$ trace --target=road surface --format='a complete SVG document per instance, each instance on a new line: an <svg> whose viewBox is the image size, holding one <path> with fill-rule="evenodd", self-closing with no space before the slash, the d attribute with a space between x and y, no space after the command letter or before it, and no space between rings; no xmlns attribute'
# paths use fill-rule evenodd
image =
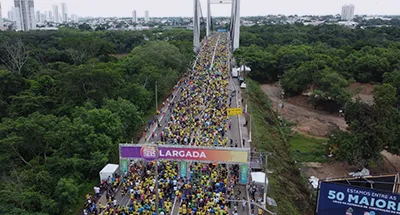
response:
<svg viewBox="0 0 400 215"><path fill-rule="evenodd" d="M155 143L161 141L160 133L168 127L168 121L170 123L173 104L181 100L182 90L188 88L189 81L182 78L177 84L171 95L160 109L160 114L155 116L155 119L160 123L154 123L149 127L149 131L140 139L139 143ZM229 139L227 146L228 147L233 147L250 148L249 135L246 127L244 127L246 118L242 115L240 116L231 116L228 122L231 126L231 129L227 131L228 138L232 140L232 146ZM242 95L238 80L233 78L229 73L228 86L225 90L229 92L228 101L224 101L231 107L241 107L244 111L244 107L242 103ZM212 68L217 61L220 65L219 58L215 56L221 56L217 51L218 44L221 39L221 35L226 37L226 34L219 34L214 47L211 62L205 63ZM116 193L115 198L120 206L126 206L130 204L130 196L128 195L122 196L118 189ZM234 187L236 194L242 193L236 198L248 200L249 196L245 185L238 185ZM171 213L173 215L179 214L179 208L181 199L175 199ZM243 210L241 201L238 205L239 207L238 214L250 214L250 206L248 203ZM201 132L197 129L193 129L189 142L189 143ZM105 194L100 199L101 204L106 204ZM199 60L199 54L192 69L194 69ZM232 208L228 210L230 215L233 213ZM231 52L228 48L226 51ZM207 43L203 43L204 47ZM227 64L230 62L222 62Z"/></svg>

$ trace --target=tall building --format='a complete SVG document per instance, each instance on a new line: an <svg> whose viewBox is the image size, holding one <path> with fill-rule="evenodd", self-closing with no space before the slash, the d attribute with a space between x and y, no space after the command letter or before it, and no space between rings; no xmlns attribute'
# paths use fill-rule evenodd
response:
<svg viewBox="0 0 400 215"><path fill-rule="evenodd" d="M76 14L72 14L71 17L71 21L75 23L78 22L78 16Z"/></svg>
<svg viewBox="0 0 400 215"><path fill-rule="evenodd" d="M17 20L17 8L13 7L12 8L12 21L16 22Z"/></svg>
<svg viewBox="0 0 400 215"><path fill-rule="evenodd" d="M349 5L343 5L342 7L341 16L341 20L351 21L354 17L354 14L355 6L351 4Z"/></svg>
<svg viewBox="0 0 400 215"><path fill-rule="evenodd" d="M145 11L145 22L149 22L149 11Z"/></svg>
<svg viewBox="0 0 400 215"><path fill-rule="evenodd" d="M14 0L14 4L16 13L15 16L16 18L17 30L26 31L34 29L36 29L35 13L34 8L34 1L32 0Z"/></svg>
<svg viewBox="0 0 400 215"><path fill-rule="evenodd" d="M42 14L41 12L40 17L41 22L45 22L46 20L46 16L43 12Z"/></svg>
<svg viewBox="0 0 400 215"><path fill-rule="evenodd" d="M53 14L54 18L53 16L53 20L55 23L59 23L60 20L59 19L58 5L53 5Z"/></svg>
<svg viewBox="0 0 400 215"><path fill-rule="evenodd" d="M132 21L133 23L137 23L137 16L136 11L135 9L132 13Z"/></svg>
<svg viewBox="0 0 400 215"><path fill-rule="evenodd" d="M53 14L52 16L52 11L48 11L48 15L47 18L48 16L48 21L54 21Z"/></svg>
<svg viewBox="0 0 400 215"><path fill-rule="evenodd" d="M3 21L2 14L1 1L0 4L0 30L4 29L3 28Z"/></svg>
<svg viewBox="0 0 400 215"><path fill-rule="evenodd" d="M65 3L61 3L61 13L63 22L68 22L68 17L67 4Z"/></svg>
<svg viewBox="0 0 400 215"><path fill-rule="evenodd" d="M13 15L13 11L11 10L12 11L8 11L8 19L12 21L14 20Z"/></svg>
<svg viewBox="0 0 400 215"><path fill-rule="evenodd" d="M41 15L39 10L37 11L36 12L36 22L38 23L44 20L41 20Z"/></svg>

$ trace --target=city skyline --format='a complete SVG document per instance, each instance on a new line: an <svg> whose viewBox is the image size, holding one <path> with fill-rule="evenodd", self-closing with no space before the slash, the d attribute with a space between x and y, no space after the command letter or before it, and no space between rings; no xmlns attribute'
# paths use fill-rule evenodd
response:
<svg viewBox="0 0 400 215"><path fill-rule="evenodd" d="M68 6L68 14L76 14L83 17L89 16L96 17L131 17L133 9L137 11L137 17L145 17L145 11L149 11L152 17L177 16L184 16L189 17L193 15L193 1L189 0L170 0L166 1L156 0L139 1L117 0L113 0L111 5L109 0L96 0L96 8L92 8L94 0L35 0L35 10L46 11L52 11L52 5L60 5L65 2ZM334 1L322 0L305 0L301 1L291 0L282 0L278 1L264 0L242 0L241 5L241 16L253 16L274 14L295 15L333 15L340 14L342 6L346 4L352 4L356 6L357 10L355 14L380 15L395 15L399 14L400 0L338 0ZM230 5L212 5L211 9L213 16L230 16ZM2 14L7 14L13 5L13 0L0 0L2 4ZM206 16L207 11L206 4L206 0L201 0L203 16ZM125 5L122 7L116 7L119 5Z"/></svg>
<svg viewBox="0 0 400 215"><path fill-rule="evenodd" d="M16 29L18 30L25 31L37 29L36 28L35 12L34 7L34 0L14 0L14 5L16 13L14 14L16 23Z"/></svg>

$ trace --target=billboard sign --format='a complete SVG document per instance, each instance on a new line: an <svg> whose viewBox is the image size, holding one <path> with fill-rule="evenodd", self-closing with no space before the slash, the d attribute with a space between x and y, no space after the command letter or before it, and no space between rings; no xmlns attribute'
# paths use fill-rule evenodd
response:
<svg viewBox="0 0 400 215"><path fill-rule="evenodd" d="M400 214L400 195L395 194L388 192L365 188L356 187L328 182L321 182L317 206L317 215L341 215L339 214L348 215L389 215Z"/></svg>
<svg viewBox="0 0 400 215"><path fill-rule="evenodd" d="M249 159L249 149L233 148L211 147L194 147L171 145L154 145L124 144L120 144L120 159L143 159L148 161L159 160L189 161L204 162L236 163L247 163Z"/></svg>

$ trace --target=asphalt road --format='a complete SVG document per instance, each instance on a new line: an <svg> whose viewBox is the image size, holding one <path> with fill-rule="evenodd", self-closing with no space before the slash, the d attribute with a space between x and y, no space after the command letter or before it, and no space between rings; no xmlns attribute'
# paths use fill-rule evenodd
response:
<svg viewBox="0 0 400 215"><path fill-rule="evenodd" d="M164 128L168 126L168 122L172 112L171 109L174 106L170 105L165 100L165 104L161 109L161 114L155 117L160 120L161 127L157 127L155 122L150 128L150 131L147 132L146 136L142 137L139 142L140 144L156 142L161 140L159 135ZM236 116L231 116L229 122L231 125L231 129L228 133L228 137L233 140L233 147L235 147L237 141L238 147L242 147L249 148L248 136L246 128L242 126L244 123L244 117ZM242 107L242 104L240 104L241 94L238 80L231 77L231 73L229 76L229 81L228 90L231 97L231 103L230 107ZM185 88L188 84L182 81L181 85L177 85L175 89L172 93L172 97L168 97L170 102L176 102L180 100L181 96L181 88ZM115 197L119 205L129 205L129 194L121 197L121 193L118 191ZM238 185L235 189L236 193L241 192L240 199L243 199L243 196L247 201L248 197L246 186L242 185ZM242 210L242 203L238 203L238 212L240 215L249 214L249 206L245 207L245 210ZM173 215L177 215L180 201L178 200L173 208L171 214ZM105 198L101 198L100 203L105 204ZM151 134L154 132L157 136L153 138ZM230 214L232 214L232 210L229 210ZM212 65L214 61L214 57L213 57L212 63ZM245 139L244 145L242 139ZM229 104L229 100L225 102ZM215 50L213 55L215 56ZM229 141L228 144L229 147Z"/></svg>
<svg viewBox="0 0 400 215"><path fill-rule="evenodd" d="M166 101L165 100L165 104L162 108L161 106L160 115L156 115L157 119L160 123L160 127L159 128L155 122L150 128L150 130L151 131L147 132L146 136L142 137L139 142L140 144L156 142L161 140L161 138L159 135L164 128L168 126L168 124L172 111L170 110L174 107ZM168 98L170 103L179 101L181 99L181 95L182 89L186 88L188 84L188 82L183 81L181 84L177 83L176 88L172 93L172 95ZM192 71L193 72L195 67L197 64L200 57L200 54L199 54L194 64ZM152 136L153 131L156 134L153 138ZM203 43L203 47L207 44Z"/></svg>
<svg viewBox="0 0 400 215"><path fill-rule="evenodd" d="M161 140L159 135L163 129L168 126L168 124L172 111L173 106L166 101L165 100L165 104L160 110L160 115L156 115L157 119L160 123L161 127L157 126L157 123L153 123L146 135L141 138L139 142L140 144L149 143L154 143ZM187 84L184 80L180 85L178 82L170 97L168 98L170 103L179 101L181 97L182 87L184 90ZM129 198L130 198L129 194L122 196L119 190L116 193L115 197L119 205L125 206L129 205L130 201ZM100 200L101 204L106 204L105 196L104 194ZM178 207L172 208L176 210L176 215L179 205L178 200L176 204ZM200 56L198 55L193 68L195 67ZM153 137L152 136L153 131L157 135ZM203 47L205 44L203 42ZM213 59L214 61L214 56Z"/></svg>

